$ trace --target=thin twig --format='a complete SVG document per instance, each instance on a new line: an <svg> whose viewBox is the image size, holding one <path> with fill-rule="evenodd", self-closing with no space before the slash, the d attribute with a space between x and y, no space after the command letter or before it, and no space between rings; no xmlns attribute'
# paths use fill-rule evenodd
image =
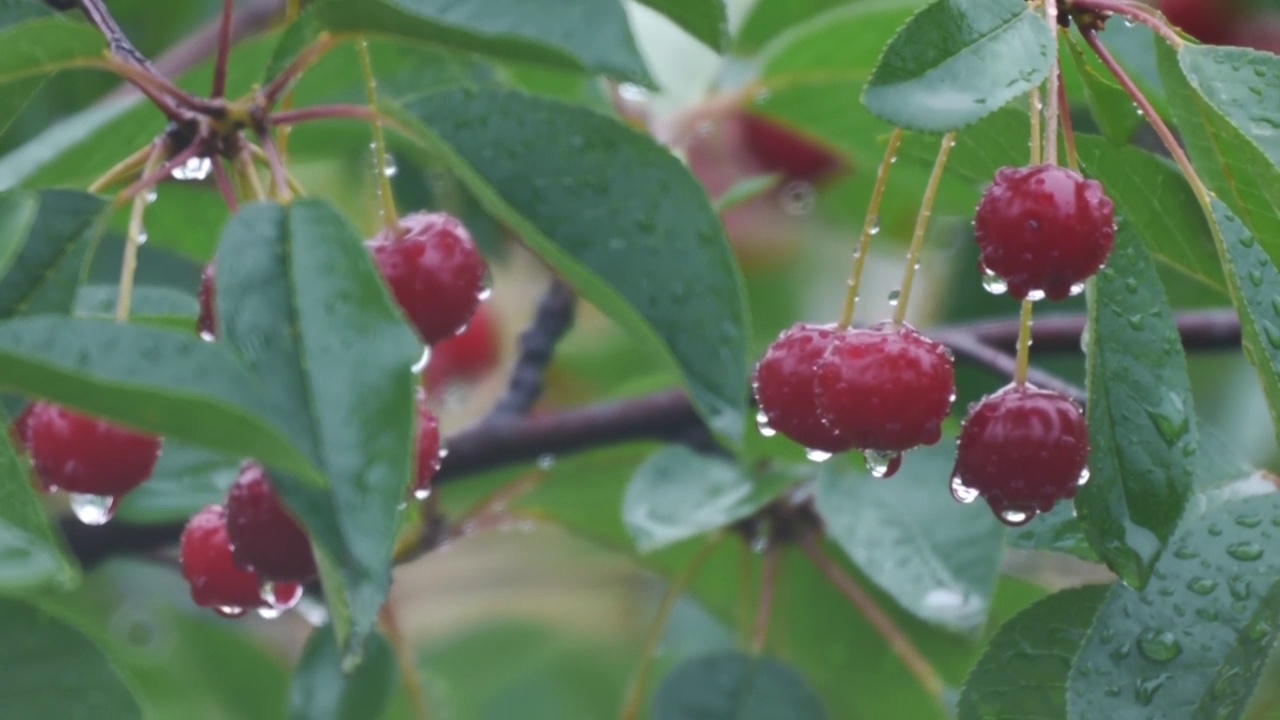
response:
<svg viewBox="0 0 1280 720"><path fill-rule="evenodd" d="M936 670L928 659L866 591L825 552L816 533L810 531L799 538L800 547L813 564L832 586L854 606L888 645L924 689L936 699L940 699L945 691L945 684Z"/></svg>
<svg viewBox="0 0 1280 720"><path fill-rule="evenodd" d="M268 123L274 127L290 126L306 122L320 120L336 120L345 119L372 123L380 118L379 114L367 106L359 105L323 105L295 110L278 112L268 118Z"/></svg>
<svg viewBox="0 0 1280 720"><path fill-rule="evenodd" d="M119 194L115 201L117 205L123 205L136 197L140 194L153 188L171 175L173 171L183 166L189 160L199 155L201 149L199 142L193 142L176 154L160 168L149 172L145 172L142 177Z"/></svg>
<svg viewBox="0 0 1280 720"><path fill-rule="evenodd" d="M1176 49L1180 49L1185 43L1168 24L1148 11L1143 6L1121 0L1073 0L1073 9L1100 13L1120 15L1134 22L1146 25ZM1090 28L1081 28L1082 33Z"/></svg>
<svg viewBox="0 0 1280 720"><path fill-rule="evenodd" d="M490 420L522 416L528 413L542 394L546 370L560 341L573 325L577 298L572 288L558 278L553 278L541 300L532 323L521 335L519 356L511 373L507 392L496 404L489 416Z"/></svg>
<svg viewBox="0 0 1280 720"><path fill-rule="evenodd" d="M234 189L222 158L216 156L212 158L212 168L216 184L229 210L233 215L238 213L238 203Z"/></svg>
<svg viewBox="0 0 1280 720"><path fill-rule="evenodd" d="M232 38L232 24L234 9L234 0L223 0L223 6L219 24L218 40L211 97L216 98L221 98L225 96L228 65Z"/></svg>
<svg viewBox="0 0 1280 720"><path fill-rule="evenodd" d="M763 555L763 567L760 594L751 646L752 655L762 655L766 646L773 615L777 588L779 581L779 568L781 560L782 545L773 542Z"/></svg>

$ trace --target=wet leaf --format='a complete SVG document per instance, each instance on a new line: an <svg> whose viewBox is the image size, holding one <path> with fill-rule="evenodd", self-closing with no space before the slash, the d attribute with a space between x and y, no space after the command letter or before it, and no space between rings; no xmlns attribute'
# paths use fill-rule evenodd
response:
<svg viewBox="0 0 1280 720"><path fill-rule="evenodd" d="M8 589L25 589L43 586L70 586L80 578L74 562L64 554L62 544L50 524L47 512L35 490L36 484L31 476L29 461L11 441L11 419L0 410L0 587Z"/></svg>
<svg viewBox="0 0 1280 720"><path fill-rule="evenodd" d="M663 680L657 690L653 703L653 720L825 720L828 716L821 701L803 678L790 667L770 658L754 658L737 651L726 651L689 660L674 668Z"/></svg>
<svg viewBox="0 0 1280 720"><path fill-rule="evenodd" d="M350 673L343 672L342 655L332 633L320 628L312 632L304 648L293 678L290 693L288 719L293 720L364 720L381 717L395 685L398 672L394 654L389 642L379 634L370 634L363 652L364 661Z"/></svg>
<svg viewBox="0 0 1280 720"><path fill-rule="evenodd" d="M40 192L14 191L0 194L0 318L29 314L70 312L80 283L102 230L102 221L106 208L104 201L87 193L52 190Z"/></svg>

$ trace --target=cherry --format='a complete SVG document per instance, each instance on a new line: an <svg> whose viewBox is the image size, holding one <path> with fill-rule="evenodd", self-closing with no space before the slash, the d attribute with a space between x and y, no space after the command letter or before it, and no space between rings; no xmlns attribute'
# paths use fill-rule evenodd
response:
<svg viewBox="0 0 1280 720"><path fill-rule="evenodd" d="M810 450L811 456L845 452L854 445L825 421L818 410L818 398L815 384L818 365L831 350L840 331L833 326L798 324L782 332L756 366L753 381L754 392L760 411L757 419L764 434L780 433Z"/></svg>
<svg viewBox="0 0 1280 720"><path fill-rule="evenodd" d="M24 412L16 431L30 454L36 474L48 490L61 490L76 494L116 499L136 488L151 476L161 451L161 438L138 433L48 402L37 402Z"/></svg>
<svg viewBox="0 0 1280 720"><path fill-rule="evenodd" d="M1228 40L1240 8L1239 0L1160 0L1158 7L1168 21L1201 42L1213 44L1223 44Z"/></svg>
<svg viewBox="0 0 1280 720"><path fill-rule="evenodd" d="M825 148L768 119L749 113L742 113L741 118L744 139L749 149L768 170L782 174L788 179L815 182L828 178L841 168L841 161Z"/></svg>
<svg viewBox="0 0 1280 720"><path fill-rule="evenodd" d="M400 235L396 236L385 230L366 245L395 298L427 344L432 345L463 331L486 293L485 283L486 264L463 224L457 219L445 213L415 213L399 220Z"/></svg>
<svg viewBox="0 0 1280 720"><path fill-rule="evenodd" d="M199 315L197 321L197 330L201 337L211 339L216 336L216 309L215 264L211 263L204 267L202 272L198 295L199 305Z"/></svg>
<svg viewBox="0 0 1280 720"><path fill-rule="evenodd" d="M950 351L940 344L923 336L910 326L885 322L866 329L850 329L837 335L831 348L818 363L816 371L817 408L821 416L848 444L868 452L868 464L876 475L889 476L896 467L896 455L921 445L930 445L940 441L943 422L949 414L955 395L954 364Z"/></svg>
<svg viewBox="0 0 1280 720"><path fill-rule="evenodd" d="M211 607L224 616L235 617L242 615L249 609L259 608L268 612L278 612L297 602L302 592L301 586L294 583L282 583L271 586L271 603L263 599L262 582L257 573L243 569L236 564L228 537L226 511L222 506L212 505L203 509L189 520L182 533L180 543L180 558L183 576L188 581L194 603L202 607Z"/></svg>
<svg viewBox="0 0 1280 720"><path fill-rule="evenodd" d="M1043 165L1025 168L1002 168L982 198L975 217L975 233L985 271L1001 278L1014 298L1035 300L1045 297L1060 300L1083 291L1083 283L1103 267L1113 248L1115 232L1114 205L1106 195L1101 184L1062 167Z"/></svg>
<svg viewBox="0 0 1280 720"><path fill-rule="evenodd" d="M31 415L35 405L32 404L25 407L10 427L10 438L15 449L19 448L26 449L29 444L29 424Z"/></svg>
<svg viewBox="0 0 1280 720"><path fill-rule="evenodd" d="M419 394L417 403L418 423L418 437L417 460L413 489L413 494L416 499L425 499L430 492L431 482L439 470L442 462L441 449L441 441L438 418L428 409L423 395Z"/></svg>
<svg viewBox="0 0 1280 720"><path fill-rule="evenodd" d="M232 545L235 562L242 568L256 572L261 578L272 582L283 581L305 582L316 576L316 566L309 539L278 496L265 469L259 463L247 462L242 465L239 477L228 493L225 506L227 534Z"/></svg>
<svg viewBox="0 0 1280 720"><path fill-rule="evenodd" d="M952 484L953 495L962 502L973 502L980 494L1003 522L1015 526L1027 523L1039 512L1047 512L1060 500L1074 497L1079 486L1088 479L1089 436L1086 421L1079 407L1065 395L1027 385L1010 385L972 405L960 435Z"/></svg>
<svg viewBox="0 0 1280 720"><path fill-rule="evenodd" d="M425 373L425 382L429 393L437 393L453 385L478 380L496 368L500 359L500 337L492 315L487 305L482 304L465 330L456 336L442 341L432 347L429 361Z"/></svg>

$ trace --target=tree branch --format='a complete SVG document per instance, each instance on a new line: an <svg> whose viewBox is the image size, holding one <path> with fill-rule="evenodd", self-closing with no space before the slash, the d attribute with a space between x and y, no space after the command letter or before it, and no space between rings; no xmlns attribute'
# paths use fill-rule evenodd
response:
<svg viewBox="0 0 1280 720"><path fill-rule="evenodd" d="M486 422L499 422L503 419L527 415L543 392L545 372L553 358L556 346L573 325L577 298L572 289L556 276L550 284L541 300L533 322L520 338L520 354L510 376L507 392L496 404Z"/></svg>
<svg viewBox="0 0 1280 720"><path fill-rule="evenodd" d="M628 442L647 440L687 443L700 450L715 451L715 440L682 391L677 390L545 415L494 418L456 434L447 441L449 452L434 483L439 487L482 472L528 462L547 455L565 455ZM61 524L71 551L88 568L112 556L149 552L177 541L182 525L134 526L119 521L92 528L67 517ZM936 328L927 334L952 348L956 355L1008 376L1007 353L991 352L991 347L1010 347L1017 341L1017 321L991 321ZM1232 350L1239 347L1240 329L1237 316L1230 310L1187 313L1177 319L1183 342L1188 351ZM1036 351L1079 352L1079 340L1087 319L1083 315L1046 316L1035 324ZM1052 376L1040 376L1033 382L1049 388ZM1067 386L1076 398L1082 391Z"/></svg>

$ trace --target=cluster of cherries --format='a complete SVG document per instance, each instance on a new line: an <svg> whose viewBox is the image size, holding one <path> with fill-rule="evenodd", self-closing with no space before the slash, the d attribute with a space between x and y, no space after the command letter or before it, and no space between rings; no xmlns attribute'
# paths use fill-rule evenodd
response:
<svg viewBox="0 0 1280 720"><path fill-rule="evenodd" d="M268 473L259 463L245 462L223 505L209 505L189 520L181 539L181 565L196 604L234 618L252 609L269 618L299 601L303 584L315 577L316 567L309 539L278 496ZM35 474L45 491L67 491L74 514L88 524L108 522L119 500L151 477L161 452L162 438L141 434L45 401L30 405L13 425L13 436L29 455ZM428 347L443 347L463 336L487 296L486 265L463 223L445 213L420 213L403 217L395 231L385 230L365 245L399 305ZM411 492L416 499L426 498L442 457L438 420L427 406L424 392L417 391L417 464ZM214 268L211 264L202 275L198 330L207 341L216 339ZM464 368L449 368L449 380L476 369L477 346L496 349L496 344L471 339L454 353ZM492 336L492 324L485 317L482 339Z"/></svg>
<svg viewBox="0 0 1280 720"><path fill-rule="evenodd" d="M873 475L887 478L897 470L903 451L938 442L955 398L954 364L950 350L905 324L886 322L865 328L797 324L780 335L757 366L753 380L760 428L767 436L778 432L807 448L811 459L822 461L837 453L862 450ZM976 210L975 227L986 288L1024 300L1060 300L1083 290L1084 282L1102 268L1113 247L1115 232L1114 206L1100 184L1056 165L1001 169ZM951 490L958 501L969 503L982 496L1002 522L1020 526L1073 494L1088 477L1089 432L1081 409L1066 395L1015 382L971 406L960 434Z"/></svg>

